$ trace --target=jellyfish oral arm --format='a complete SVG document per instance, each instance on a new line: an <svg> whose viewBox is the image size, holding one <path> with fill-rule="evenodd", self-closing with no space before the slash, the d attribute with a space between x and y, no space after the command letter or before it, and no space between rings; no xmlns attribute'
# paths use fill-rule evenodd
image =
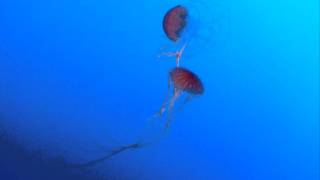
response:
<svg viewBox="0 0 320 180"><path fill-rule="evenodd" d="M179 63L183 52L187 45L187 43L185 43L181 49L177 52L176 53L176 63L177 67L179 67Z"/></svg>
<svg viewBox="0 0 320 180"><path fill-rule="evenodd" d="M187 45L187 43L185 43L181 49L176 52L168 52L160 53L162 54L158 55L158 58L162 56L173 57L173 56L176 57L176 66L179 67L179 63L183 52Z"/></svg>

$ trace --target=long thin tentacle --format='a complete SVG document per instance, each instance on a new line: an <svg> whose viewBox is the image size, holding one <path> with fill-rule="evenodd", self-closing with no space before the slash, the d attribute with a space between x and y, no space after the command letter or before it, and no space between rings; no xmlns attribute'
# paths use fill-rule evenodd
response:
<svg viewBox="0 0 320 180"><path fill-rule="evenodd" d="M170 89L171 87L171 83L172 83L169 77L168 79L168 87L167 94L158 112L154 114L151 118L152 119L158 118L161 117L166 110L167 105L171 95Z"/></svg>
<svg viewBox="0 0 320 180"><path fill-rule="evenodd" d="M144 146L143 144L136 143L120 147L114 150L110 153L105 156L101 157L97 159L91 160L84 163L76 164L69 165L71 166L69 167L75 168L79 168L83 169L84 168L88 168L96 165L103 162L104 161L120 153L130 149L135 149L140 148Z"/></svg>
<svg viewBox="0 0 320 180"><path fill-rule="evenodd" d="M176 99L180 96L181 92L179 89L175 88L174 91L174 96L171 98L170 103L168 109L167 119L165 125L165 129L168 129L170 125L172 117L172 115L174 104Z"/></svg>
<svg viewBox="0 0 320 180"><path fill-rule="evenodd" d="M190 94L184 99L184 100L181 105L180 104L178 108L176 108L175 112L177 112L181 111L188 102L190 102L190 100L196 95Z"/></svg>

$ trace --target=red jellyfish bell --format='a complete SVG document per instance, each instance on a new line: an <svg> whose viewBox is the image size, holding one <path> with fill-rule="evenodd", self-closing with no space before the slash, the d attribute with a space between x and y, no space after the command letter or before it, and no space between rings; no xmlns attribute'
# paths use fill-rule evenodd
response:
<svg viewBox="0 0 320 180"><path fill-rule="evenodd" d="M167 107L168 111L167 116L167 120L165 126L167 129L169 126L171 121L172 111L175 102L178 97L184 93L187 93L188 95L185 100L183 104L184 105L194 96L203 94L204 90L204 87L199 77L188 69L180 67L177 67L170 71L169 76L168 89L168 93L167 97L164 101L157 116L162 116L166 109ZM171 84L173 84L173 95L171 95Z"/></svg>
<svg viewBox="0 0 320 180"><path fill-rule="evenodd" d="M170 76L171 80L173 83L176 91L180 92L184 91L194 95L198 95L203 93L204 92L204 88L201 81L198 76L189 70L181 67L179 68L175 68L170 72Z"/></svg>
<svg viewBox="0 0 320 180"><path fill-rule="evenodd" d="M180 5L177 5L168 11L165 15L163 21L163 27L164 31L169 39L175 42L179 39L182 31L186 25L187 21L188 12L186 8Z"/></svg>

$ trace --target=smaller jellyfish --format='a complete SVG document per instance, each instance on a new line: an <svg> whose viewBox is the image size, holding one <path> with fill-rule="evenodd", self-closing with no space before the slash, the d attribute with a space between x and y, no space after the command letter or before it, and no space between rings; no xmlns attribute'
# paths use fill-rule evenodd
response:
<svg viewBox="0 0 320 180"><path fill-rule="evenodd" d="M176 42L180 39L181 35L187 24L188 11L185 7L181 5L177 5L169 10L165 15L162 23L163 29L166 35L171 41ZM162 53L158 56L167 56L171 57L172 56L176 57L176 64L177 68L179 66L179 62L183 52L186 46L185 42L181 49L175 52L163 53Z"/></svg>
<svg viewBox="0 0 320 180"><path fill-rule="evenodd" d="M173 111L174 104L178 97L179 97L184 93L188 94L185 100L182 105L184 105L194 97L194 96L203 94L204 90L204 87L200 79L196 74L189 70L185 68L179 67L175 67L177 68L172 69L169 74L168 85L168 94L161 107L158 113L156 113L155 117L161 117L167 109L168 110L167 115L167 119L165 123L165 129L167 129L170 125ZM171 88L171 84L173 84L173 93L172 95Z"/></svg>
<svg viewBox="0 0 320 180"><path fill-rule="evenodd" d="M179 66L179 62L184 49L187 45L189 49L192 49L192 51L188 51L188 57L197 56L203 53L211 50L216 44L216 39L219 39L217 30L218 30L222 20L219 16L222 9L220 5L215 3L216 7L201 0L199 1L187 0L180 4L176 5L172 7L167 11L163 17L162 24L163 30L167 38L172 42L171 45L166 45L166 47L170 47L170 50L165 50L170 53L158 53L162 56L167 56L175 58L177 67Z"/></svg>
<svg viewBox="0 0 320 180"><path fill-rule="evenodd" d="M183 30L187 23L188 10L183 6L181 5L177 5L169 10L164 16L162 26L163 24L163 29L168 38L174 42L177 42L179 39Z"/></svg>

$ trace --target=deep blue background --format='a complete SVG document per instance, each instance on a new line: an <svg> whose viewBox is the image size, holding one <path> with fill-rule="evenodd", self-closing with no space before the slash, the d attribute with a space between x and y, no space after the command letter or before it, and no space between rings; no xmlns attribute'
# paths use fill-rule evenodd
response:
<svg viewBox="0 0 320 180"><path fill-rule="evenodd" d="M183 110L175 114L169 133L161 142L139 150L120 154L92 170L112 179L258 179L318 180L319 175L319 0L243 1L230 0L222 1L208 0L196 1L134 1L124 0L120 1L84 0L73 1L51 0L1 0L0 7L0 129L27 151L42 150L48 158L62 157L71 162L81 162L98 157L115 147L135 141L140 137L146 139L155 137L153 130L145 130L150 116L158 110L167 91L167 73L174 65L174 59L157 57L163 47L176 48L165 36L162 30L162 19L166 11L177 4L184 4L191 11L189 28L193 33L180 63L198 74L205 86L205 94L193 99ZM0 175L23 171L19 158L13 158L8 170L1 168Z"/></svg>

